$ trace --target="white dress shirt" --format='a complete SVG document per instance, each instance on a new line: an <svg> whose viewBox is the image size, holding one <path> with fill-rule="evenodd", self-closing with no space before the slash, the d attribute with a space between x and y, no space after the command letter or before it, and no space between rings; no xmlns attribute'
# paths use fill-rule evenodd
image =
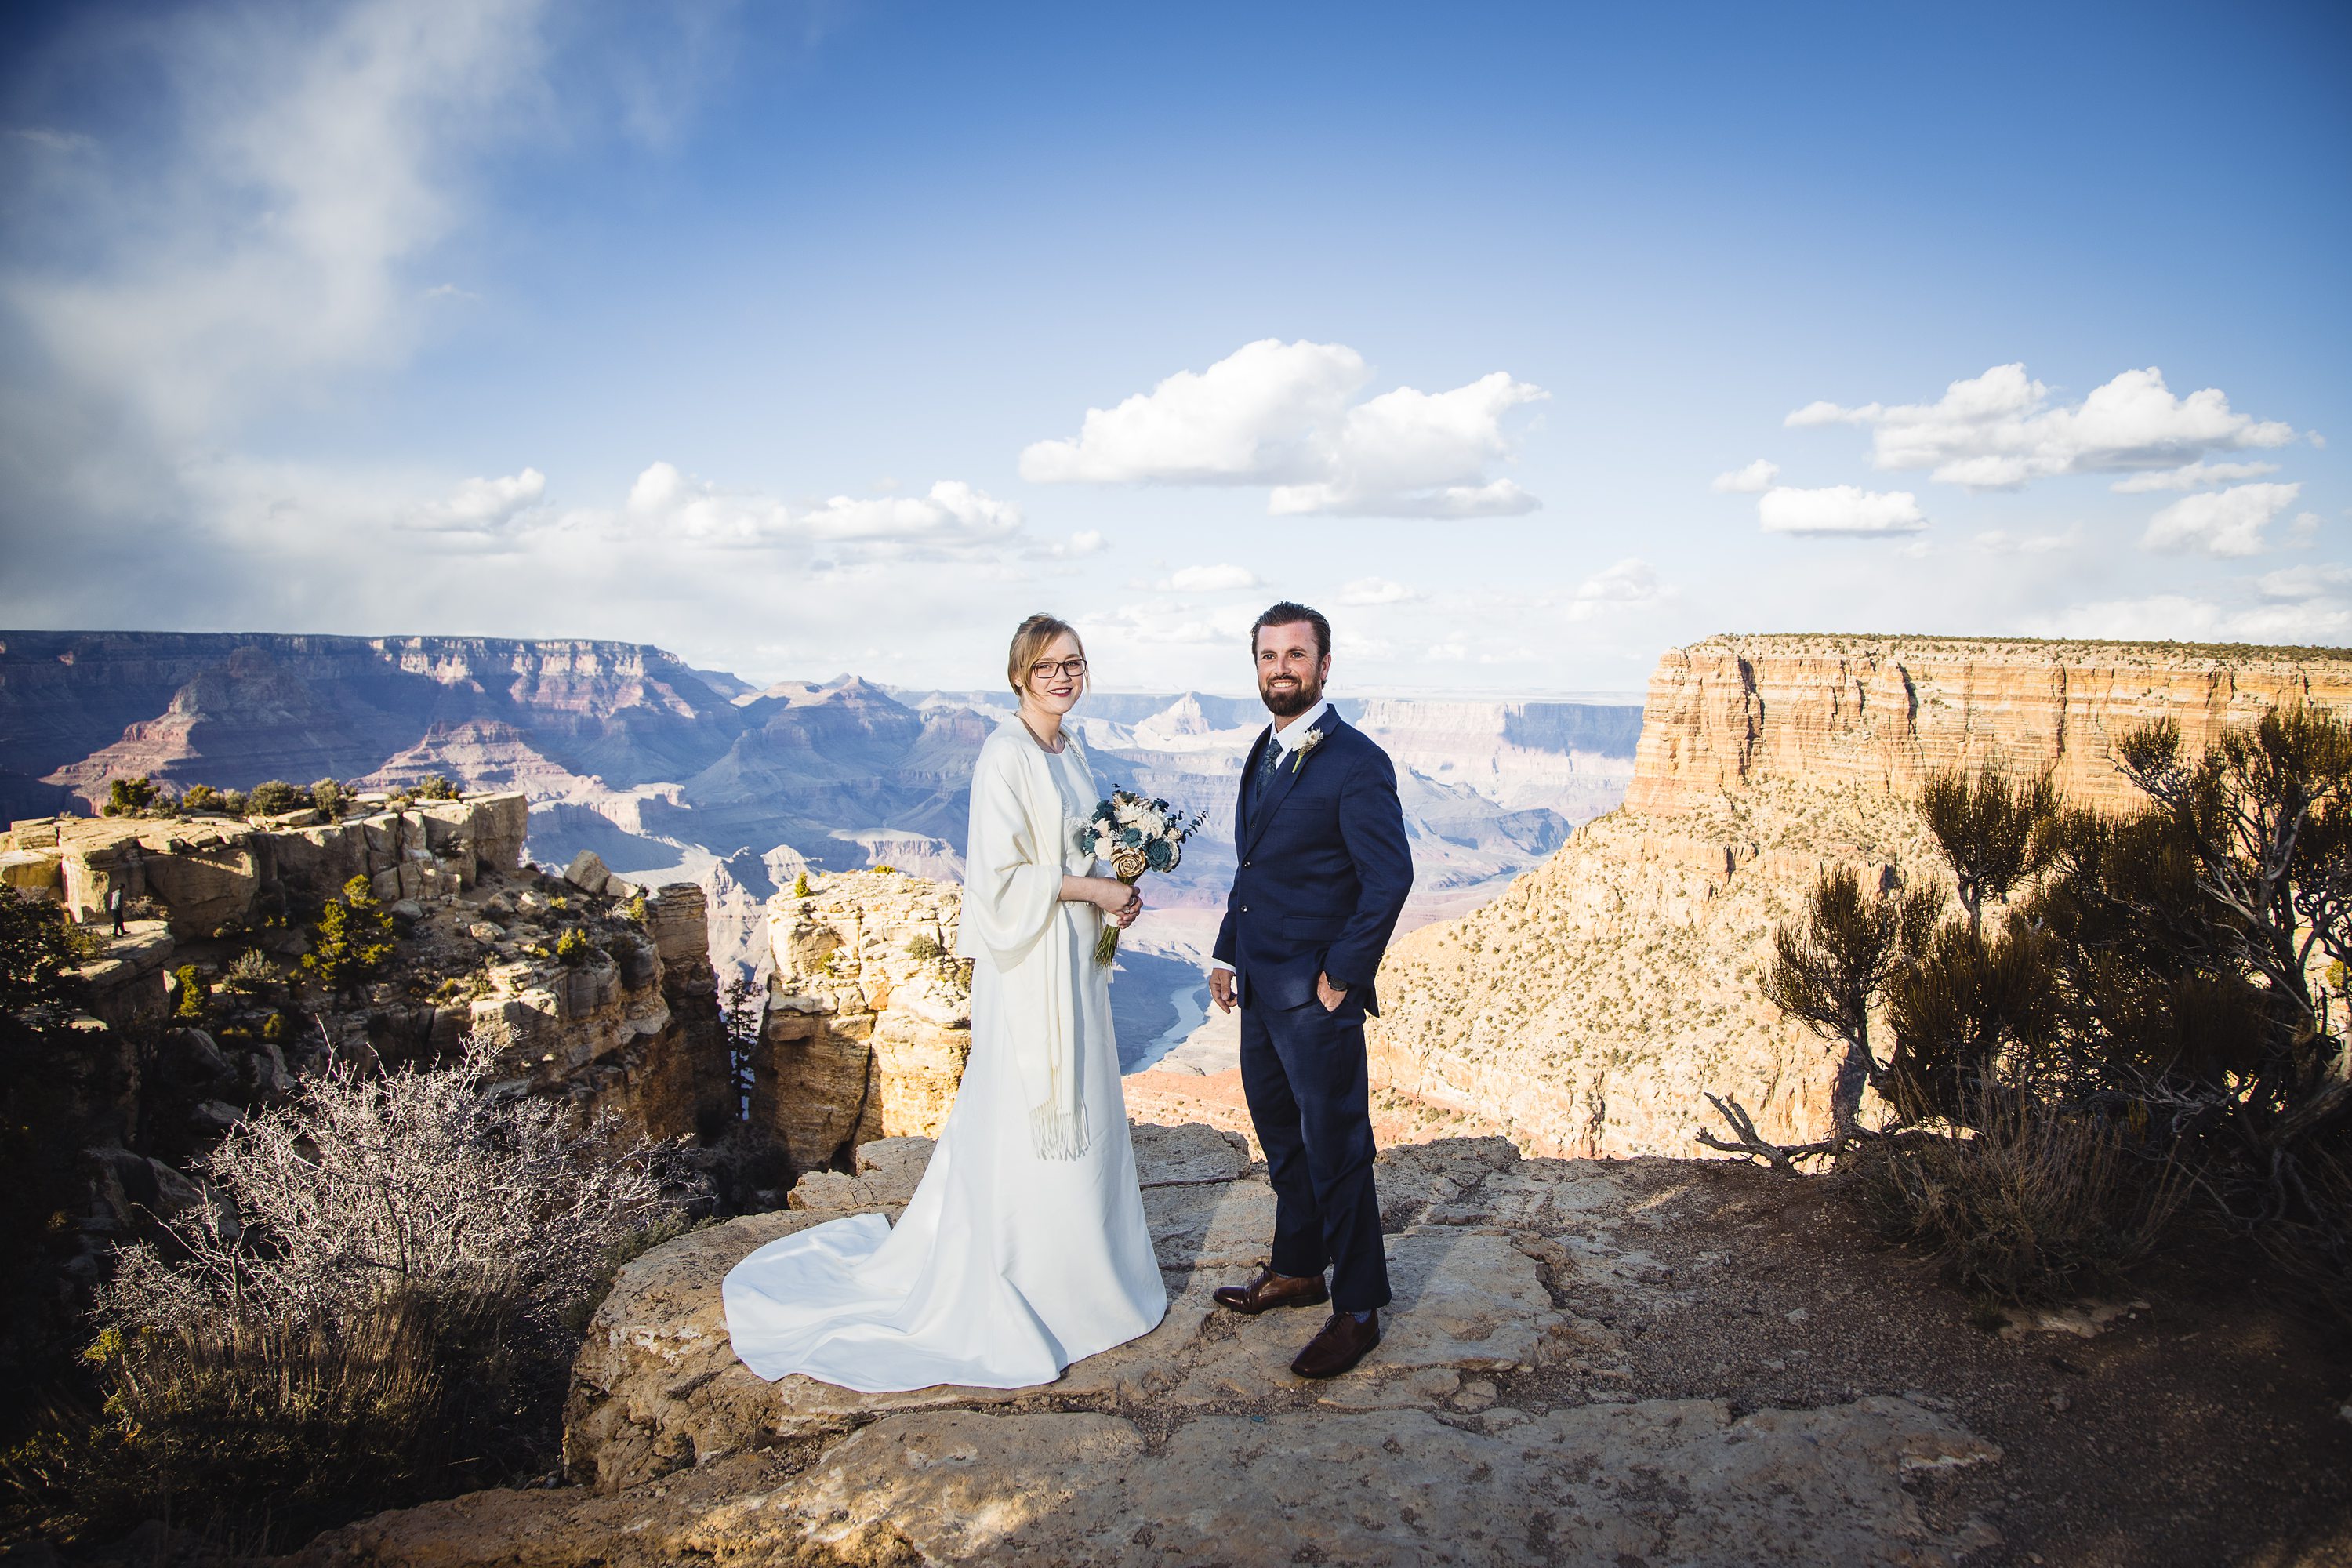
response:
<svg viewBox="0 0 2352 1568"><path fill-rule="evenodd" d="M1290 765L1292 757L1306 735L1330 710L1329 700L1319 700L1314 706L1273 731L1273 743L1281 750L1276 768ZM1213 959L1213 968L1231 971L1234 966L1222 959Z"/></svg>

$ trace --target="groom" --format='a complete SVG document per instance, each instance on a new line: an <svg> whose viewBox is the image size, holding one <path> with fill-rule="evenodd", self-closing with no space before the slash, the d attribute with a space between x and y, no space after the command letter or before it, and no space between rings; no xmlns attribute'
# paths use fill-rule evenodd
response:
<svg viewBox="0 0 2352 1568"><path fill-rule="evenodd" d="M1381 1341L1378 1310L1391 1300L1372 1166L1375 1151L1369 1116L1364 1017L1379 1011L1373 977L1412 882L1410 855L1391 760L1378 745L1340 719L1322 696L1329 664L1329 625L1315 609L1283 601L1264 611L1251 631L1260 693L1275 721L1250 752L1238 792L1235 877L1213 952L1213 997L1223 1012L1242 1005L1241 1069L1245 1094L1277 1200L1270 1260L1250 1284L1216 1290L1216 1302L1242 1313L1331 1302L1332 1316L1291 1364L1301 1377L1332 1377L1351 1369Z"/></svg>

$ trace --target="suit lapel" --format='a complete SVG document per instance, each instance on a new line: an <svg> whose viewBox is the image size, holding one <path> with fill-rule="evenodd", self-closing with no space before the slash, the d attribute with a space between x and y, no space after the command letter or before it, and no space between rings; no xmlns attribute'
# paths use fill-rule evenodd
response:
<svg viewBox="0 0 2352 1568"><path fill-rule="evenodd" d="M1281 762L1274 780L1259 803L1261 809L1252 814L1241 853L1246 858L1296 784L1305 766L1311 763L1311 752L1305 755L1293 754ZM1316 725L1323 730L1327 745L1339 721L1335 711L1327 711ZM1265 744L1275 744L1270 728Z"/></svg>

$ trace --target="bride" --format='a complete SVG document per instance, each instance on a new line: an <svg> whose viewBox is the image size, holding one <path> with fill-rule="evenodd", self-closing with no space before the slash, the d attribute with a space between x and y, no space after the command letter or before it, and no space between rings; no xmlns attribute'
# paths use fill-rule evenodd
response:
<svg viewBox="0 0 2352 1568"><path fill-rule="evenodd" d="M1076 631L1060 620L1035 615L1015 631L1007 665L1019 711L982 745L971 782L966 879L956 952L973 961L971 1053L959 1093L923 1177L895 1228L879 1215L856 1215L785 1236L746 1257L723 1281L724 1310L736 1354L769 1381L797 1373L866 1393L905 1391L940 1384L1011 1388L1051 1383L1070 1363L1146 1333L1165 1315L1166 1296L1147 1227L1124 1107L1108 996L1108 972L1091 955L1104 920L1128 926L1142 907L1131 889L1093 869L1074 832L1099 798L1082 749L1062 722L1084 691L1087 663Z"/></svg>

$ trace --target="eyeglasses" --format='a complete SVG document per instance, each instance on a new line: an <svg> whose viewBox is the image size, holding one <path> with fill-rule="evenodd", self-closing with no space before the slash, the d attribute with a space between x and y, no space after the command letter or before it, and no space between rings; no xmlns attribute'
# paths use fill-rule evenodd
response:
<svg viewBox="0 0 2352 1568"><path fill-rule="evenodd" d="M1059 661L1043 660L1033 663L1030 672L1033 679L1049 679L1057 672L1066 678L1076 679L1084 676L1087 668L1087 660L1081 656Z"/></svg>

